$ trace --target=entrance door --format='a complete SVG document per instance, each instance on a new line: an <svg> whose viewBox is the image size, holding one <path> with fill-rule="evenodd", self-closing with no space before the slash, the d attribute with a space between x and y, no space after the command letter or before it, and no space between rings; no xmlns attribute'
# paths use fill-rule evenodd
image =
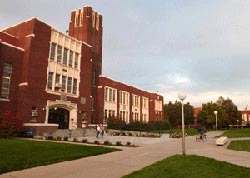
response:
<svg viewBox="0 0 250 178"><path fill-rule="evenodd" d="M69 127L69 111L65 109L61 108L51 108L53 109L49 109L49 114L48 123L54 123L59 124L58 129L68 129Z"/></svg>

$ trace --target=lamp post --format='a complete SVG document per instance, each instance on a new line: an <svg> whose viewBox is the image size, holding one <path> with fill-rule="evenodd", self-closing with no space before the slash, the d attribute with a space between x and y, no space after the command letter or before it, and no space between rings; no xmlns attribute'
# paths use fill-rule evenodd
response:
<svg viewBox="0 0 250 178"><path fill-rule="evenodd" d="M219 112L215 111L214 112L214 113L216 117L216 132L217 130L217 113Z"/></svg>
<svg viewBox="0 0 250 178"><path fill-rule="evenodd" d="M184 113L183 102L186 98L186 95L184 93L180 93L179 95L178 93L178 97L181 101L182 103L182 155L186 155L185 150L185 128L184 117Z"/></svg>

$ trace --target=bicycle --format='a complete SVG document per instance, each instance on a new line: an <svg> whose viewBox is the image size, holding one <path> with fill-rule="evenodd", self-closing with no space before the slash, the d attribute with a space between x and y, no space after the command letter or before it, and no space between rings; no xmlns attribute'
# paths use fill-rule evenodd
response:
<svg viewBox="0 0 250 178"><path fill-rule="evenodd" d="M196 142L199 142L200 140L205 141L207 141L206 135L204 134L198 134L200 135L196 135Z"/></svg>

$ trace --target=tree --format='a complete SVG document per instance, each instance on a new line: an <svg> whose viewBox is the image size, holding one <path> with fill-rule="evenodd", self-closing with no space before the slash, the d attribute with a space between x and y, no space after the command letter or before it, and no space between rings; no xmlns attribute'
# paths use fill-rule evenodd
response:
<svg viewBox="0 0 250 178"><path fill-rule="evenodd" d="M216 117L214 113L214 111L217 111L217 123L219 128L222 127L224 127L228 125L228 120L227 115L223 109L217 104L212 102L209 102L205 104L202 104L202 109L199 113L197 119L198 123L203 125L206 127L212 128L215 126L216 122Z"/></svg>
<svg viewBox="0 0 250 178"><path fill-rule="evenodd" d="M169 103L164 105L164 109L166 120L168 120L172 127L175 127L182 124L181 119L182 118L181 113L181 102L177 101L176 100L174 104L170 101ZM185 124L187 125L192 124L194 120L193 111L193 106L190 105L190 103L186 103L188 104L184 104L184 108Z"/></svg>
<svg viewBox="0 0 250 178"><path fill-rule="evenodd" d="M224 110L228 117L228 123L231 124L237 124L237 120L241 121L241 114L240 116L237 108L237 107L232 101L232 100L228 98L226 99L225 99L221 96L220 96L217 101L217 104Z"/></svg>

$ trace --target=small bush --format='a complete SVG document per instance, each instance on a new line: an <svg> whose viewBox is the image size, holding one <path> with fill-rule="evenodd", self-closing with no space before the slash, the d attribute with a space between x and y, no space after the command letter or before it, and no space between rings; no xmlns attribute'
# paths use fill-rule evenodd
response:
<svg viewBox="0 0 250 178"><path fill-rule="evenodd" d="M57 140L60 141L62 140L62 137L61 136L57 136Z"/></svg>
<svg viewBox="0 0 250 178"><path fill-rule="evenodd" d="M131 142L127 142L127 146L130 146L131 144Z"/></svg>
<svg viewBox="0 0 250 178"><path fill-rule="evenodd" d="M87 143L87 139L82 139L82 143Z"/></svg>
<svg viewBox="0 0 250 178"><path fill-rule="evenodd" d="M108 141L104 141L104 145L106 145L111 146L112 144L112 143Z"/></svg>
<svg viewBox="0 0 250 178"><path fill-rule="evenodd" d="M116 146L122 146L122 145L121 141L117 141L116 144Z"/></svg>
<svg viewBox="0 0 250 178"><path fill-rule="evenodd" d="M68 137L66 135L63 139L64 141L68 141Z"/></svg>
<svg viewBox="0 0 250 178"><path fill-rule="evenodd" d="M78 140L79 139L75 138L74 137L73 142L78 142Z"/></svg>
<svg viewBox="0 0 250 178"><path fill-rule="evenodd" d="M96 140L95 142L94 140L94 144L95 144L99 145L100 143L100 142Z"/></svg>
<svg viewBox="0 0 250 178"><path fill-rule="evenodd" d="M48 137L47 135L47 140L53 140L53 136L49 135Z"/></svg>
<svg viewBox="0 0 250 178"><path fill-rule="evenodd" d="M18 118L14 115L10 113L0 113L0 137L18 136L20 136L24 129L22 120Z"/></svg>

